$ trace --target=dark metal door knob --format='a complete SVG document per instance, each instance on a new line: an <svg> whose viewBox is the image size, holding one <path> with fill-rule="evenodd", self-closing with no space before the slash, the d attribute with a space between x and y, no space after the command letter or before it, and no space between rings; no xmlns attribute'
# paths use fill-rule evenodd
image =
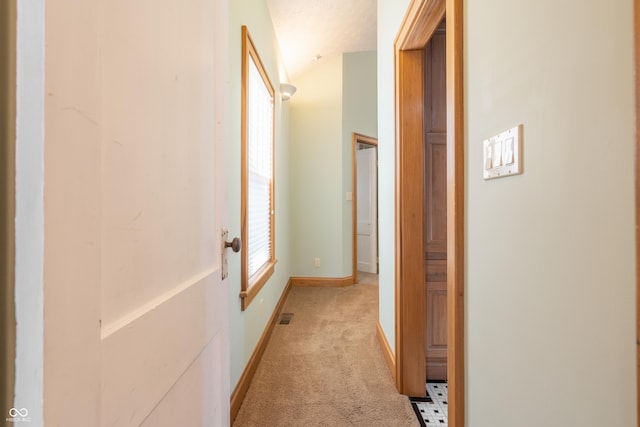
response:
<svg viewBox="0 0 640 427"><path fill-rule="evenodd" d="M225 245L225 249L230 247L236 253L240 251L242 246L240 238L236 237L230 242L226 241L224 245Z"/></svg>

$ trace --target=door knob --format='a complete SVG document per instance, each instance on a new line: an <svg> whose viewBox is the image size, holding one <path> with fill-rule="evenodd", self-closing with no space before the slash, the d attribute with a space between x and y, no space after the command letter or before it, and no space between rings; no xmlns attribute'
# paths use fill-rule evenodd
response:
<svg viewBox="0 0 640 427"><path fill-rule="evenodd" d="M236 253L240 251L242 246L241 242L241 238L235 237L231 242L225 241L224 245L226 249L230 247Z"/></svg>

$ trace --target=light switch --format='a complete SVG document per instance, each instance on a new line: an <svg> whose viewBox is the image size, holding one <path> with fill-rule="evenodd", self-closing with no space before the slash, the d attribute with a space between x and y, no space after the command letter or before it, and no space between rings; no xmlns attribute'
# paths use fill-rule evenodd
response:
<svg viewBox="0 0 640 427"><path fill-rule="evenodd" d="M493 157L492 168L496 168L500 166L501 166L502 152L502 142L501 140L497 140L493 142Z"/></svg>
<svg viewBox="0 0 640 427"><path fill-rule="evenodd" d="M514 139L515 138L511 137L507 139L506 139L504 143L503 152L503 161L504 165L509 165L514 163L513 150Z"/></svg>
<svg viewBox="0 0 640 427"><path fill-rule="evenodd" d="M483 141L484 156L483 161L483 176L485 180L502 177L516 175L522 173L522 141L523 125L519 125Z"/></svg>
<svg viewBox="0 0 640 427"><path fill-rule="evenodd" d="M492 167L492 157L493 147L490 143L490 145L486 145L484 148L484 169L489 171Z"/></svg>

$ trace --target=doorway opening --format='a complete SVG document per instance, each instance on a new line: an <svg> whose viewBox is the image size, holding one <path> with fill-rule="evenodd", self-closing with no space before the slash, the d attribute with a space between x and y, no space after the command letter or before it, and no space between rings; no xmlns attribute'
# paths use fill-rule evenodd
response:
<svg viewBox="0 0 640 427"><path fill-rule="evenodd" d="M448 256L447 243L446 144L446 55L446 23L443 19L425 48L425 90L424 94L425 108L424 157L424 248L424 257L425 273L424 277L426 320L425 318L426 336L425 360L426 368L426 381L443 381L447 379L447 262Z"/></svg>
<svg viewBox="0 0 640 427"><path fill-rule="evenodd" d="M446 261L440 268L446 272L446 378L448 382L448 419L450 427L464 426L464 178L464 143L462 45L462 0L412 0L395 42L396 96L396 272L396 307L396 384L401 393L416 396L425 395L426 362L426 308L425 275L428 270L425 261L425 209L424 200L426 108L425 103L426 47L446 15L446 82L445 101L446 118L444 152L446 163Z"/></svg>
<svg viewBox="0 0 640 427"><path fill-rule="evenodd" d="M352 133L352 190L353 208L352 212L353 248L353 277L354 283L358 283L358 271L374 274L378 274L378 236L377 181L377 139L356 133Z"/></svg>

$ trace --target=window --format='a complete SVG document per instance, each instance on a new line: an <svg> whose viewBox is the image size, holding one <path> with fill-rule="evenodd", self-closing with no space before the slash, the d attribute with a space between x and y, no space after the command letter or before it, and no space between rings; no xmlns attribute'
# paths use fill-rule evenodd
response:
<svg viewBox="0 0 640 427"><path fill-rule="evenodd" d="M274 225L274 181L273 176L274 154L274 90L246 27L242 26L242 204L241 208L243 249L241 288L242 309L245 309L273 273L275 264Z"/></svg>

